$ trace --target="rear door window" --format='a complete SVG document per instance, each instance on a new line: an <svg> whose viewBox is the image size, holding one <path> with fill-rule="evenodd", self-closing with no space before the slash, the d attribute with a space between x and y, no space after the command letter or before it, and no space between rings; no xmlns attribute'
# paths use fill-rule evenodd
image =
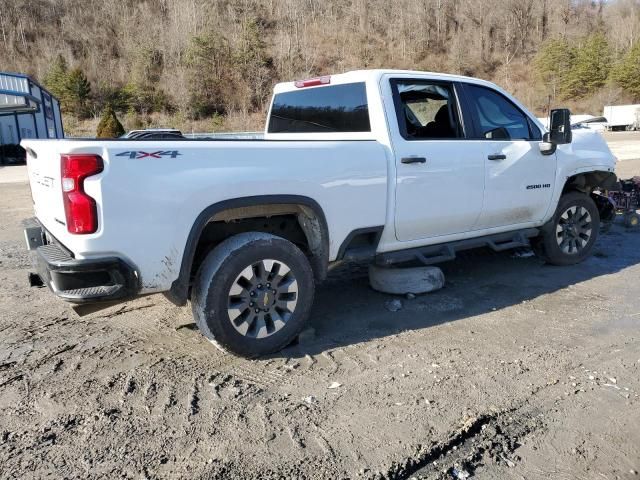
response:
<svg viewBox="0 0 640 480"><path fill-rule="evenodd" d="M459 118L457 104L452 85L444 82L433 82L421 80L397 80L392 80L392 85L397 116L402 136L407 140L452 139L464 137L463 128Z"/></svg>
<svg viewBox="0 0 640 480"><path fill-rule="evenodd" d="M365 82L302 89L276 94L273 103L268 128L268 133L298 133L367 132L371 132Z"/></svg>
<svg viewBox="0 0 640 480"><path fill-rule="evenodd" d="M539 130L534 126L529 118L517 107L503 95L489 88L471 84L465 84L465 89L471 111L470 113L474 121L478 138L493 140L538 140L540 136Z"/></svg>

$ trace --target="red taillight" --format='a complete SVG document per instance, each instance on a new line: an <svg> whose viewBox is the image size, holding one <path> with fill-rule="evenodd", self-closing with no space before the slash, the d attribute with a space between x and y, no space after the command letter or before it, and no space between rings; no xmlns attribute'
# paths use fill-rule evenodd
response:
<svg viewBox="0 0 640 480"><path fill-rule="evenodd" d="M94 233L98 227L97 210L95 200L84 192L84 180L88 177L100 173L104 167L102 158L96 155L84 154L67 154L61 156L61 177L64 206L68 232L75 234L87 234Z"/></svg>
<svg viewBox="0 0 640 480"><path fill-rule="evenodd" d="M314 86L325 85L330 84L331 80L331 77L327 75L328 76L323 76L309 79L305 80L299 80L294 82L294 85L298 88L310 87Z"/></svg>

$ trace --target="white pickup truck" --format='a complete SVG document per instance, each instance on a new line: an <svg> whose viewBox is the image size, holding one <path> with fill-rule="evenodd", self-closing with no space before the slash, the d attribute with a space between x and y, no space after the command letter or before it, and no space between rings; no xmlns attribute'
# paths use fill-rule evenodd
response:
<svg viewBox="0 0 640 480"><path fill-rule="evenodd" d="M291 342L302 329L312 306L315 284L324 279L329 268L344 260L370 261L380 266L450 260L459 249L487 246L498 250L531 244L548 263L563 265L578 263L591 254L601 219L613 216L612 205L596 191L614 185L615 159L600 135L587 131L570 132L568 110L553 110L549 132L514 98L492 83L468 77L410 71L359 71L276 85L263 139L187 140L24 140L36 217L27 221L25 232L29 249L37 251L38 276L59 297L73 303L113 302L160 292L177 305L190 303L200 331L219 347L239 355L255 356L277 351Z"/></svg>

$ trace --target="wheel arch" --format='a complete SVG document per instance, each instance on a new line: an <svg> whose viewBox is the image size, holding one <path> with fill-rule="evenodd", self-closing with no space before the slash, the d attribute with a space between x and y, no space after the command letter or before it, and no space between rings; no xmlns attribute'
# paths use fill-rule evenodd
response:
<svg viewBox="0 0 640 480"><path fill-rule="evenodd" d="M573 174L567 178L563 187L562 194L568 193L570 191L578 191L583 193L590 194L596 189L610 190L618 180L614 172L599 170L597 170Z"/></svg>
<svg viewBox="0 0 640 480"><path fill-rule="evenodd" d="M568 177L564 185L561 196L573 191L579 192L591 196L595 203L602 221L607 222L611 221L615 216L615 207L606 195L601 195L593 191L599 189L606 191L613 189L617 181L617 176L613 172L601 170L593 171L578 173Z"/></svg>
<svg viewBox="0 0 640 480"><path fill-rule="evenodd" d="M207 226L213 222L226 222L254 218L268 218L279 215L295 215L306 240L309 258L316 280L321 281L326 277L328 267L329 249L329 233L326 219L322 207L313 199L305 196L295 195L262 195L258 196L243 197L222 201L208 206L198 215L191 228L185 244L178 278L173 282L169 291L164 294L171 302L177 305L185 305L188 297L196 251Z"/></svg>

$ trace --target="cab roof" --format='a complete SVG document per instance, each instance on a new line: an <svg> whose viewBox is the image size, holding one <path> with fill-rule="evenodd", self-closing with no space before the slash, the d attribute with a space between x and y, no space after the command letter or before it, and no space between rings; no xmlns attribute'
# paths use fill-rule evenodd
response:
<svg viewBox="0 0 640 480"><path fill-rule="evenodd" d="M489 86L493 88L500 88L491 82L473 77L443 73L410 70L390 69L371 69L367 70L357 70L336 74L318 77L309 80L325 79L329 79L330 84L341 84L347 83L372 81L377 83L384 75L411 76L425 76L436 80L455 81L461 81ZM274 93L278 93L286 91L301 89L300 83L308 80L298 80L296 81L284 82L276 84L274 88ZM325 85L329 84L328 82L321 83L316 82L307 86L309 87Z"/></svg>

